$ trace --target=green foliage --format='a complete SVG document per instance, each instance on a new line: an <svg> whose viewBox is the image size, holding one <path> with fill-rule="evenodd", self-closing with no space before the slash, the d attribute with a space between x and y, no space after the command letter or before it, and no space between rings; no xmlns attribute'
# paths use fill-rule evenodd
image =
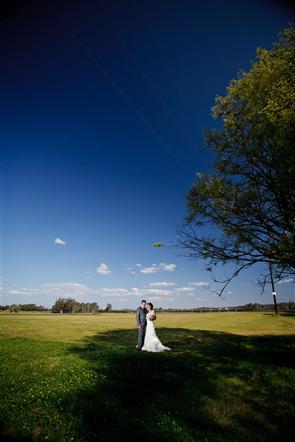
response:
<svg viewBox="0 0 295 442"><path fill-rule="evenodd" d="M16 313L20 311L21 310L21 306L16 304L12 304L9 308L9 312Z"/></svg>
<svg viewBox="0 0 295 442"><path fill-rule="evenodd" d="M49 310L47 309L41 305L31 304L21 304L20 306L22 311L44 311Z"/></svg>
<svg viewBox="0 0 295 442"><path fill-rule="evenodd" d="M0 305L0 311L6 311L15 312L22 311L33 312L31 311L40 312L45 312L49 310L45 307L41 305L31 304L23 304L15 305L17 304L12 304L10 305Z"/></svg>
<svg viewBox="0 0 295 442"><path fill-rule="evenodd" d="M252 63L248 72L241 71L236 78L229 83L226 96L216 98L216 103L212 109L213 117L221 119L223 123L222 129L210 131L207 136L207 145L214 151L215 159L212 172L207 174L197 174L197 179L188 196L188 212L187 223L181 233L180 245L194 258L204 258L208 260L210 269L218 263L234 262L238 265L233 277L242 269L257 263L272 263L277 276L295 273L295 77L295 29L289 28L281 32L279 40L271 50L258 49L256 61ZM207 224L217 227L213 235L209 236L206 229Z"/></svg>
<svg viewBox="0 0 295 442"><path fill-rule="evenodd" d="M52 307L52 309L51 309L53 313L96 313L99 311L99 307L97 303L93 302L94 303L80 303L74 299L69 297L67 298L58 298L55 303Z"/></svg>
<svg viewBox="0 0 295 442"><path fill-rule="evenodd" d="M112 310L112 305L109 303L106 305L105 312L111 312Z"/></svg>
<svg viewBox="0 0 295 442"><path fill-rule="evenodd" d="M153 245L154 247L158 248L163 246L164 245L160 242L154 242Z"/></svg>

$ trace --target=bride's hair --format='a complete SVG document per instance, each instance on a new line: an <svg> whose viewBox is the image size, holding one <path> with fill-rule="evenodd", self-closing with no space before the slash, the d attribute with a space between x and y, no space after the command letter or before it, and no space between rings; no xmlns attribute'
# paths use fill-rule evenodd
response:
<svg viewBox="0 0 295 442"><path fill-rule="evenodd" d="M149 305L153 311L153 304L149 302L147 305Z"/></svg>

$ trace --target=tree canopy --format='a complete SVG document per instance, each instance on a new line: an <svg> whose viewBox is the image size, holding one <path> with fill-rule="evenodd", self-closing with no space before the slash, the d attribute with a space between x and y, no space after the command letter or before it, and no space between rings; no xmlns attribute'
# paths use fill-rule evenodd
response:
<svg viewBox="0 0 295 442"><path fill-rule="evenodd" d="M53 313L96 313L99 311L99 307L97 303L94 302L90 303L91 302L85 303L81 303L72 298L68 297L67 298L63 298L59 297L55 302L51 309Z"/></svg>
<svg viewBox="0 0 295 442"><path fill-rule="evenodd" d="M281 33L278 40L270 50L257 48L257 58L252 62L248 71L240 71L235 79L230 82L225 96L217 96L212 111L213 117L222 121L221 128L210 131L206 136L206 144L213 152L215 159L210 173L198 173L187 199L188 216L180 232L179 245L190 256L195 259L203 258L208 261L208 270L212 271L214 266L220 263L235 263L236 267L229 277L224 278L221 293L230 280L242 270L257 263L271 264L277 278L295 273L295 65L295 30L291 27ZM269 272L267 269L259 280L263 285L268 281Z"/></svg>

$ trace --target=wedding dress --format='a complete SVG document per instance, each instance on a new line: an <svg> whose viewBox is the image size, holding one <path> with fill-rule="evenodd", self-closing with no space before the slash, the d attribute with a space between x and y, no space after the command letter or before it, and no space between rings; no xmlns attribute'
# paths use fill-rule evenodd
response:
<svg viewBox="0 0 295 442"><path fill-rule="evenodd" d="M154 321L150 319L149 320L149 318L148 314L146 318L147 322L146 332L145 336L144 345L142 348L142 350L150 352L161 352L167 350L171 350L170 348L163 345L157 336L155 330Z"/></svg>

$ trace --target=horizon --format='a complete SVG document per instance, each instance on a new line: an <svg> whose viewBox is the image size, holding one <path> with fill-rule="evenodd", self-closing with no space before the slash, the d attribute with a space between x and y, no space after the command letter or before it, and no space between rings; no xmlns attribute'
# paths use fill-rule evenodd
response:
<svg viewBox="0 0 295 442"><path fill-rule="evenodd" d="M171 307L163 308L160 306L156 308L154 307L155 311L177 311L181 310L185 312L195 311L212 309L220 311L239 308L243 308L249 306L257 305L262 307L272 307L275 311L274 303L249 303L242 305L229 305L221 307L205 306L193 307L189 308L175 307ZM136 312L137 306L128 308L114 309L113 308L109 311L107 311L100 306L98 306L100 309L95 312L84 312L80 311L68 312L62 312L62 314L85 314L108 313L113 313L125 311L132 312ZM31 305L40 308L44 308L44 310L36 311L38 310L22 310L10 312L10 314L19 313L39 313L51 311L53 306L49 307L46 307L42 305L30 304L19 304L20 307ZM287 304L289 303L294 304L295 301L281 301L277 304L279 308L281 304ZM258 313L265 312L269 312L269 310L265 310L259 311L254 311ZM7 307L17 306L15 303ZM53 313L58 314L61 312L52 312ZM253 309L248 311L253 313ZM0 307L6 307L4 304L4 306L0 305ZM244 312L248 310L240 310Z"/></svg>

